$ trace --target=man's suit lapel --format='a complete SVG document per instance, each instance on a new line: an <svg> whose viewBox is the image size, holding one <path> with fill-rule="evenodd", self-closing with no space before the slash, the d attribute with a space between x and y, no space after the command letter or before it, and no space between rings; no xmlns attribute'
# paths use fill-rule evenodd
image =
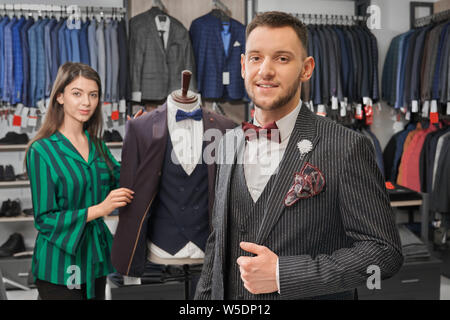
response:
<svg viewBox="0 0 450 320"><path fill-rule="evenodd" d="M312 112L303 104L299 113L286 150L278 168L278 173L268 199L262 222L256 240L256 244L263 244L280 217L285 207L284 202L284 198L294 181L294 174L299 171L309 159L320 137L316 134L316 120ZM304 139L311 141L313 145L313 150L307 154L302 160L297 146L298 142Z"/></svg>
<svg viewBox="0 0 450 320"><path fill-rule="evenodd" d="M230 187L232 175L237 163L243 163L243 159L245 143L243 132L241 129L235 129L233 136L229 139L223 139L225 145L223 145L222 152L216 159L221 159L222 163L219 163L221 168L220 174L217 178L219 183L216 190L216 200L219 199L217 203L217 208L223 208L221 220L219 225L222 228L218 234L219 239L218 240L221 249L219 253L222 259L222 266L225 265L225 253L227 241L226 236L228 217L228 209L230 193ZM226 140L229 142L227 146Z"/></svg>

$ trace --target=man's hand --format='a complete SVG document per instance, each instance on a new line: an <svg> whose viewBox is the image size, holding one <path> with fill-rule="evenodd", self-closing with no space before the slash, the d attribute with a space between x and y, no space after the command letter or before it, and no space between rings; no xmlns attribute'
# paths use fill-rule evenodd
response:
<svg viewBox="0 0 450 320"><path fill-rule="evenodd" d="M278 256L265 246L261 246L254 243L246 242L241 242L240 247L245 251L255 254L255 257L242 256L237 259L242 279L244 283L244 286L250 293L255 294L271 293L279 290L278 289L276 279L276 267Z"/></svg>

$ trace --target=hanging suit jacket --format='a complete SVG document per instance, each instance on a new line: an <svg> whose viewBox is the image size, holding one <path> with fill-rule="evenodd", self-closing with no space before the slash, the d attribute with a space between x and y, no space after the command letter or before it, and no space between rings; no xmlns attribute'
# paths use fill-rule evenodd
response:
<svg viewBox="0 0 450 320"><path fill-rule="evenodd" d="M116 231L112 249L112 263L119 273L129 276L140 277L144 271L147 251L147 235L148 223L151 215L150 208L157 193L167 144L169 136L167 124L167 105L165 104L156 110L138 118L127 122L127 130L123 146L120 182L121 187L129 188L135 192L133 202L120 210L120 220ZM236 126L233 122L203 108L203 120L204 132L213 128L220 130L224 134L227 129L231 129ZM215 188L216 167L215 162L208 165L208 192L209 196L208 205L209 216L211 217ZM219 141L213 141L208 144L209 149L213 143L217 145Z"/></svg>
<svg viewBox="0 0 450 320"><path fill-rule="evenodd" d="M343 291L349 291L367 282L367 268L371 265L379 265L382 279L390 277L400 269L403 259L400 240L382 176L376 164L372 144L363 136L334 123L330 120L315 115L303 105L301 109L276 176L264 209L262 221L256 234L249 234L250 241L267 247L279 256L280 294L254 295L254 299L299 299L339 293ZM240 241L236 238L230 237L227 229L231 223L228 219L231 175L236 166L236 159L242 159L245 143L242 128L237 128L224 136L219 146L217 154L218 168L213 218L213 231L208 239L201 278L197 286L196 299L224 299L224 280L227 248L231 241ZM318 195L300 200L288 207L283 202L294 181L293 177L307 162L319 169L324 175L326 187ZM313 148L302 160L296 144L305 138L313 144Z"/></svg>
<svg viewBox="0 0 450 320"><path fill-rule="evenodd" d="M245 54L245 26L232 18L229 20L231 37L227 56L225 53L224 46L221 36L222 28L222 23L220 19L210 13L193 21L190 28L190 35L192 39L193 47L196 61L197 73L198 89L204 98L226 98L234 100L244 99L245 91L244 82L241 76L241 54ZM225 86L223 83L223 72L229 72L230 84Z"/></svg>
<svg viewBox="0 0 450 320"><path fill-rule="evenodd" d="M130 66L132 100L136 101L147 100L158 100L165 99L169 93L180 88L181 78L181 72L186 69L195 72L195 68L194 57L188 32L181 22L169 15L170 26L168 42L165 50L163 47L156 27L155 16L162 14L167 15L155 7L132 18L129 24L129 44ZM195 77L191 77L190 90L196 91Z"/></svg>

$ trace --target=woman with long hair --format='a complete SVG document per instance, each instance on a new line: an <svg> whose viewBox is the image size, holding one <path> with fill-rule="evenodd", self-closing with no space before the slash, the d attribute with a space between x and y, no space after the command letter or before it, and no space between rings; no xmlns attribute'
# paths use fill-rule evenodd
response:
<svg viewBox="0 0 450 320"><path fill-rule="evenodd" d="M60 67L51 93L49 106L42 126L28 146L25 160L31 187L35 224L38 231L32 262L32 271L41 299L104 299L105 295L106 275L114 271L110 258L112 236L102 217L107 216L117 208L125 206L132 201L134 191L124 188L118 188L120 167L102 140L101 84L99 75L89 65L68 62Z"/></svg>

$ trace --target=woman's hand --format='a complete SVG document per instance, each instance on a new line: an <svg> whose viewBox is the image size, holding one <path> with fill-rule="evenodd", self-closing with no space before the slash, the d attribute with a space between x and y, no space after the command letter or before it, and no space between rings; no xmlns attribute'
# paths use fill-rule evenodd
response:
<svg viewBox="0 0 450 320"><path fill-rule="evenodd" d="M88 210L88 216L87 220L88 222L95 219L108 215L118 208L123 207L130 203L133 199L134 191L126 188L120 188L111 191L108 195L103 202L95 206L90 207Z"/></svg>

